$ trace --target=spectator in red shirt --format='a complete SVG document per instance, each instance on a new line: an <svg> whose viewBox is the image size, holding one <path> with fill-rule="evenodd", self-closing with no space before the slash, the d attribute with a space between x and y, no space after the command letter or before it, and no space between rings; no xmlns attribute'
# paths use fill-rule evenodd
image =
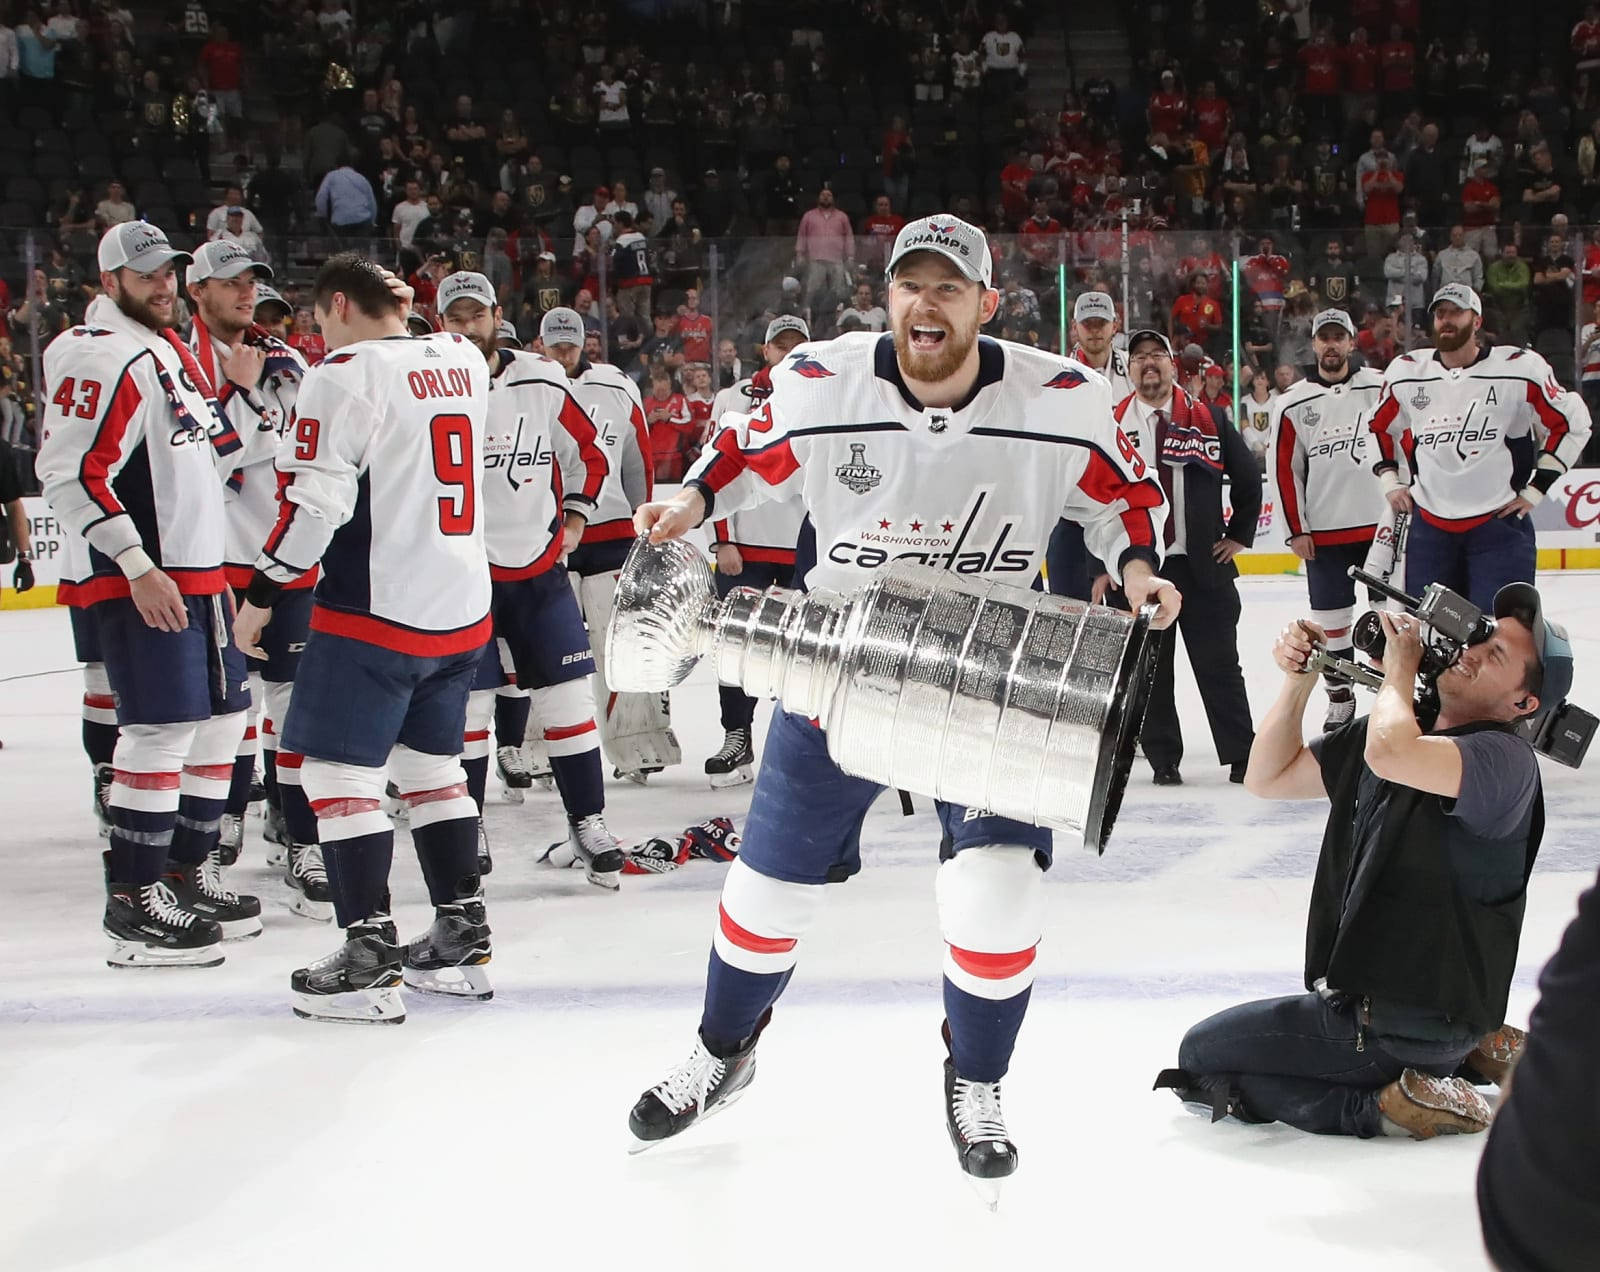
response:
<svg viewBox="0 0 1600 1272"><path fill-rule="evenodd" d="M1175 135L1184 124L1188 114L1188 100L1177 87L1175 74L1169 69L1161 72L1159 89L1150 97L1147 107L1147 119L1151 134L1163 133L1169 136Z"/></svg>
<svg viewBox="0 0 1600 1272"><path fill-rule="evenodd" d="M1380 65L1380 52L1370 41L1367 29L1362 25L1351 30L1344 52L1346 103L1346 116L1351 119L1358 118L1367 105L1375 105Z"/></svg>
<svg viewBox="0 0 1600 1272"><path fill-rule="evenodd" d="M1375 169L1363 174L1364 216L1367 255L1381 258L1390 251L1398 234L1401 216L1400 196L1404 188L1404 176L1395 168L1392 154L1385 152L1377 157Z"/></svg>
<svg viewBox="0 0 1600 1272"><path fill-rule="evenodd" d="M1200 400L1233 421L1233 400L1230 394L1224 391L1226 376L1225 368L1215 361L1208 359L1205 365Z"/></svg>
<svg viewBox="0 0 1600 1272"><path fill-rule="evenodd" d="M1461 197L1463 212L1462 223L1466 231L1466 245L1479 253L1486 261L1492 261L1498 253L1497 225L1501 206L1500 190L1490 176L1491 162L1486 158L1481 158L1475 163L1472 177L1462 186Z"/></svg>
<svg viewBox="0 0 1600 1272"><path fill-rule="evenodd" d="M198 53L199 73L229 132L233 131L235 121L242 121L242 69L244 52L241 44L231 39L227 27L220 21L211 26L211 37Z"/></svg>
<svg viewBox="0 0 1600 1272"><path fill-rule="evenodd" d="M1276 251L1274 240L1268 235L1259 239L1257 254L1246 261L1242 271L1245 282L1258 301L1269 322L1275 324L1284 306L1284 294L1291 268L1289 260Z"/></svg>
<svg viewBox="0 0 1600 1272"><path fill-rule="evenodd" d="M1014 223L1025 216L1029 207L1028 186L1035 173L1029 162L1027 151L1019 147L1014 153L1012 161L1003 168L1000 175L1002 204L1007 221Z"/></svg>
<svg viewBox="0 0 1600 1272"><path fill-rule="evenodd" d="M1226 99L1217 94L1214 81L1208 80L1202 84L1199 94L1193 104L1193 132L1195 137L1204 142L1209 152L1216 156L1224 149L1231 128L1233 119L1231 107Z"/></svg>
<svg viewBox="0 0 1600 1272"><path fill-rule="evenodd" d="M1394 334L1394 319L1389 313L1381 310L1374 310L1357 339L1357 346L1368 366L1379 372L1384 371L1397 354L1398 349Z"/></svg>
<svg viewBox="0 0 1600 1272"><path fill-rule="evenodd" d="M878 195L875 200L873 213L864 219L861 229L863 263L875 272L883 270L887 266L888 253L899 232L906 224L905 219L893 212L889 195Z"/></svg>
<svg viewBox="0 0 1600 1272"><path fill-rule="evenodd" d="M315 365L326 356L327 348L324 339L316 329L313 309L309 306L301 306L295 310L293 330L287 339L287 343L301 353L309 365Z"/></svg>
<svg viewBox="0 0 1600 1272"><path fill-rule="evenodd" d="M658 367L651 371L649 392L642 401L648 429L655 481L679 481L685 468L687 450L693 438L693 423L688 406L682 394L675 391L670 371L664 367Z"/></svg>
<svg viewBox="0 0 1600 1272"><path fill-rule="evenodd" d="M1200 271L1191 276L1190 290L1174 300L1169 321L1169 339L1174 348L1181 348L1190 343L1206 348L1221 329L1224 317L1221 304L1207 293L1207 276Z"/></svg>
<svg viewBox="0 0 1600 1272"><path fill-rule="evenodd" d="M1020 226L1020 233L1024 238L1024 251L1035 266L1053 268L1059 259L1060 251L1059 237L1064 232L1061 223L1050 214L1049 206L1045 197L1034 198L1032 215Z"/></svg>
<svg viewBox="0 0 1600 1272"><path fill-rule="evenodd" d="M1600 5L1590 4L1585 7L1583 19L1574 26L1571 33L1571 45L1575 71L1592 71L1600 68Z"/></svg>
<svg viewBox="0 0 1600 1272"><path fill-rule="evenodd" d="M1192 241L1190 254L1179 261L1178 272L1181 277L1192 279L1198 273L1203 273L1207 279L1207 294L1220 301L1224 290L1224 276L1227 272L1227 266L1219 252L1214 250L1209 239L1204 235L1195 235Z"/></svg>
<svg viewBox="0 0 1600 1272"><path fill-rule="evenodd" d="M1584 250L1582 269L1582 297L1585 308L1592 308L1600 299L1600 228L1591 233L1591 240Z"/></svg>
<svg viewBox="0 0 1600 1272"><path fill-rule="evenodd" d="M1414 45L1407 39L1400 24L1391 24L1389 39L1379 49L1381 73L1380 82L1385 101L1384 108L1387 114L1396 114L1410 105L1415 85L1415 66L1416 58Z"/></svg>
<svg viewBox="0 0 1600 1272"><path fill-rule="evenodd" d="M684 306L679 315L676 330L679 339L682 343L685 362L710 364L712 355L711 339L712 331L712 319L699 311L700 296L697 289L688 289L685 294Z"/></svg>
<svg viewBox="0 0 1600 1272"><path fill-rule="evenodd" d="M1312 118L1329 119L1342 89L1341 50L1332 40L1325 26L1320 26L1309 41L1299 49L1298 58L1303 71L1302 94L1306 99L1305 107Z"/></svg>

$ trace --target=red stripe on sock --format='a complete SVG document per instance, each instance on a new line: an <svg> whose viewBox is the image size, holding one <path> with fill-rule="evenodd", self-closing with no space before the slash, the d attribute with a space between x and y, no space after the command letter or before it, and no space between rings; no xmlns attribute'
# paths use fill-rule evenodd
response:
<svg viewBox="0 0 1600 1272"><path fill-rule="evenodd" d="M550 728L545 729L543 736L546 741L557 741L581 735L587 732L592 732L596 730L596 722L591 719L579 725Z"/></svg>
<svg viewBox="0 0 1600 1272"><path fill-rule="evenodd" d="M266 719L262 721L261 729L263 734L268 735L275 735L274 722L270 719Z"/></svg>
<svg viewBox="0 0 1600 1272"><path fill-rule="evenodd" d="M489 734L489 729L467 731L464 735L464 742L470 743L471 742L488 740Z"/></svg>
<svg viewBox="0 0 1600 1272"><path fill-rule="evenodd" d="M451 786L401 794L401 798L408 804L413 806L459 797L465 798L469 795L466 783L458 783Z"/></svg>
<svg viewBox="0 0 1600 1272"><path fill-rule="evenodd" d="M1036 946L1020 951L1008 953L992 953L968 951L949 944L951 956L956 965L969 974L984 979L1001 980L1016 976L1030 967L1036 956Z"/></svg>
<svg viewBox="0 0 1600 1272"><path fill-rule="evenodd" d="M189 775L205 779L221 781L231 781L234 766L230 763L217 765L184 765L183 772Z"/></svg>
<svg viewBox="0 0 1600 1272"><path fill-rule="evenodd" d="M304 758L302 754L280 750L277 753L276 765L280 770L285 768L298 770L302 767Z"/></svg>
<svg viewBox="0 0 1600 1272"><path fill-rule="evenodd" d="M243 740L248 741L257 739L257 729L253 726L247 726L244 735Z"/></svg>
<svg viewBox="0 0 1600 1272"><path fill-rule="evenodd" d="M797 942L794 938L765 938L750 932L736 923L719 903L719 918L722 932L727 939L741 948L755 953L766 954L784 953L794 949Z"/></svg>
<svg viewBox="0 0 1600 1272"><path fill-rule="evenodd" d="M381 801L369 798L334 798L309 801L311 810L319 819L346 817L379 810Z"/></svg>
<svg viewBox="0 0 1600 1272"><path fill-rule="evenodd" d="M114 769L114 783L131 789L150 790L176 790L180 784L180 776L177 772L143 773ZM231 776L231 767L227 770Z"/></svg>
<svg viewBox="0 0 1600 1272"><path fill-rule="evenodd" d="M115 709L115 696L108 695L85 693L83 697L83 706L98 709Z"/></svg>

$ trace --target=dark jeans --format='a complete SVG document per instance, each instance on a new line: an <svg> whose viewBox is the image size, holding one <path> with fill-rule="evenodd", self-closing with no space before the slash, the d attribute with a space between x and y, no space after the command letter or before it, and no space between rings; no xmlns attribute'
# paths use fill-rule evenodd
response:
<svg viewBox="0 0 1600 1272"><path fill-rule="evenodd" d="M1225 1084L1237 1092L1245 1114L1256 1120L1279 1121L1308 1132L1373 1137L1383 1133L1377 1094L1409 1067L1440 1076L1451 1076L1474 1044L1429 1042L1376 1035L1359 1028L1354 999L1339 1008L1314 993L1244 1003L1209 1017L1190 1029L1180 1045L1178 1066L1193 1077L1197 1086L1208 1090Z"/></svg>

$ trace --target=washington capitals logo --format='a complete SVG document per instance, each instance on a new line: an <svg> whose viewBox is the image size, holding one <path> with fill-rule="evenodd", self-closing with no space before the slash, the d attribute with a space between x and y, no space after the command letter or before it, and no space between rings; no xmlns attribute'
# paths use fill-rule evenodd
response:
<svg viewBox="0 0 1600 1272"><path fill-rule="evenodd" d="M798 374L807 378L823 378L832 377L834 373L817 360L802 352L797 352L790 357L791 369Z"/></svg>
<svg viewBox="0 0 1600 1272"><path fill-rule="evenodd" d="M934 233L944 235L953 235L956 230L956 226L952 224L941 224L935 221L930 220L928 223L928 229Z"/></svg>
<svg viewBox="0 0 1600 1272"><path fill-rule="evenodd" d="M1077 371L1070 369L1064 369L1056 374L1044 387L1058 389L1069 389L1081 386L1086 383L1085 377Z"/></svg>
<svg viewBox="0 0 1600 1272"><path fill-rule="evenodd" d="M865 443L850 443L850 459L835 469L835 477L847 488L858 495L864 494L881 483L882 475L881 470L867 462L864 455Z"/></svg>

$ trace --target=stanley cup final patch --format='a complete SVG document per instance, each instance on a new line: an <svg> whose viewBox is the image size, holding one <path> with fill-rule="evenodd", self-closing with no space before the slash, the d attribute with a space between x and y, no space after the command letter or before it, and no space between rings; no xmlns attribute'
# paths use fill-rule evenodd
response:
<svg viewBox="0 0 1600 1272"><path fill-rule="evenodd" d="M865 443L850 443L850 459L834 469L834 474L841 484L858 495L866 493L879 485L882 479L881 470L866 461L865 454Z"/></svg>

